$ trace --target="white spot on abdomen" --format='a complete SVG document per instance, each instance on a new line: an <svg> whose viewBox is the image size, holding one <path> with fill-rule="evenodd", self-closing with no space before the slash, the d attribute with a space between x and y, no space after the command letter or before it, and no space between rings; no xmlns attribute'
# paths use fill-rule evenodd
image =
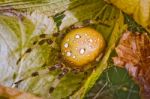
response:
<svg viewBox="0 0 150 99"><path fill-rule="evenodd" d="M67 56L71 56L72 53L71 52L67 52Z"/></svg>
<svg viewBox="0 0 150 99"><path fill-rule="evenodd" d="M81 36L77 34L75 37L77 39L81 38Z"/></svg>
<svg viewBox="0 0 150 99"><path fill-rule="evenodd" d="M83 49L80 49L80 54L84 54L85 53L85 49L81 48Z"/></svg>
<svg viewBox="0 0 150 99"><path fill-rule="evenodd" d="M64 45L65 48L68 48L69 46L68 42L67 44L66 42Z"/></svg>

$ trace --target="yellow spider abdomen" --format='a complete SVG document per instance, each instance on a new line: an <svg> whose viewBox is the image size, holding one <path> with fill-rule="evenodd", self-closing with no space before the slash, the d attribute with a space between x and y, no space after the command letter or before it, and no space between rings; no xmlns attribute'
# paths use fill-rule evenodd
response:
<svg viewBox="0 0 150 99"><path fill-rule="evenodd" d="M91 62L101 53L105 46L105 42L101 34L95 30L91 28L87 27L83 27L85 28L81 28L75 29L70 32L66 35L62 41L61 46L61 52L63 56L64 59L68 62L79 68L80 67L81 67L90 62Z"/></svg>

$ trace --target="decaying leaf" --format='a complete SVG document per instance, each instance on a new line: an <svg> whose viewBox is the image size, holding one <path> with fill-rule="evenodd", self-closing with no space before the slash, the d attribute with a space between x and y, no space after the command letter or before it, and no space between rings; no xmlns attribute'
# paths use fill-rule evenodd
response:
<svg viewBox="0 0 150 99"><path fill-rule="evenodd" d="M149 36L145 33L144 34L136 33L134 34L128 31L125 33L124 33L117 47L116 46L116 51L118 55L118 57L114 57L113 59L115 64L122 67L125 67L129 73L140 86L141 88L141 97L144 99L150 99L150 75L149 77L150 69L150 50L149 52L150 46L150 40Z"/></svg>
<svg viewBox="0 0 150 99"><path fill-rule="evenodd" d="M29 99L41 99L43 98L39 98L32 95L28 93L22 92L21 92L16 89L5 87L1 85L0 86L0 99L26 99L24 98Z"/></svg>

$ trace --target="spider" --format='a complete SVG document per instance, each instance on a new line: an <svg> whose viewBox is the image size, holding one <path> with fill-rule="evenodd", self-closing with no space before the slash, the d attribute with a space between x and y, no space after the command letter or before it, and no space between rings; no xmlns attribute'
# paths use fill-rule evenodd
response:
<svg viewBox="0 0 150 99"><path fill-rule="evenodd" d="M33 49L36 46L40 46L46 43L51 46L56 40L60 38L61 39L59 43L58 41L60 50L58 50L58 56L57 56L59 60L58 63L57 63L52 66L48 66L48 72L59 70L61 71L57 76L49 90L49 93L52 93L59 82L61 78L63 78L67 73L72 72L76 74L80 72L83 72L89 70L87 69L95 68L91 66L88 64L92 64L92 62L96 62L97 59L101 59L100 58L105 47L105 42L103 36L98 32L94 29L88 26L74 25L69 28L65 30L65 33L59 33L61 32L55 33L53 33L52 38L55 38L55 41L51 39L51 37L47 34L41 34L39 35L39 39L38 41L34 41L31 48L26 49L26 50L22 56L17 60L16 64L19 64L24 56L27 54L30 54ZM36 71L31 74L32 78L41 74L40 71ZM18 84L27 78L24 78L14 83L15 84L17 85Z"/></svg>

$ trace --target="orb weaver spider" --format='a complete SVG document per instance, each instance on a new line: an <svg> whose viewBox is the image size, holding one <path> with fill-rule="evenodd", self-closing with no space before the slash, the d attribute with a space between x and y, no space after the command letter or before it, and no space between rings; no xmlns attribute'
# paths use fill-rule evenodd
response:
<svg viewBox="0 0 150 99"><path fill-rule="evenodd" d="M61 71L57 76L49 90L49 94L53 92L55 87L57 86L60 81L60 79L64 77L67 73L72 72L76 74L80 72L84 72L86 75L86 72L87 70L95 68L94 66L88 65L95 62L100 59L102 55L102 51L104 50L105 44L104 38L103 38L101 34L94 29L88 26L82 26L77 24L73 25L69 28L65 30L61 33L60 32L56 33L54 33L50 36L49 34L40 34L38 38L39 38L38 41L33 41L32 46L32 47L26 49L23 55L18 59L16 63L17 65L20 64L21 61L24 56L31 53L35 46L41 46L45 44L46 43L55 49L56 48L52 46L54 46L56 42L59 43L59 48L58 53L59 53L57 57L58 57L59 61L55 64L51 66L44 66L47 67L48 72L59 70ZM30 76L34 77L43 74L39 71L34 71ZM24 78L19 80L14 83L16 86L21 82L27 78ZM58 39L61 39L60 42L55 41ZM56 40L52 40L53 37Z"/></svg>

